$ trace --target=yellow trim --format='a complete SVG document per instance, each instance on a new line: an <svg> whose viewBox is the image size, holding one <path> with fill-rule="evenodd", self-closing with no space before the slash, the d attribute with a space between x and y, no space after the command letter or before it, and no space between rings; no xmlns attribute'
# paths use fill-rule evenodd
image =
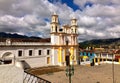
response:
<svg viewBox="0 0 120 83"><path fill-rule="evenodd" d="M58 47L58 62L60 62L60 49Z"/></svg>
<svg viewBox="0 0 120 83"><path fill-rule="evenodd" d="M98 58L98 64L100 64L100 58Z"/></svg>
<svg viewBox="0 0 120 83"><path fill-rule="evenodd" d="M120 62L120 57L119 59L119 64Z"/></svg>
<svg viewBox="0 0 120 83"><path fill-rule="evenodd" d="M96 63L96 58L94 58L94 63Z"/></svg>
<svg viewBox="0 0 120 83"><path fill-rule="evenodd" d="M60 47L58 51L59 55L58 53L58 62L62 62L62 48Z"/></svg>
<svg viewBox="0 0 120 83"><path fill-rule="evenodd" d="M70 61L74 60L74 48L72 46L70 49L70 57L71 55L70 60Z"/></svg>
<svg viewBox="0 0 120 83"><path fill-rule="evenodd" d="M50 57L47 57L47 64L50 64Z"/></svg>
<svg viewBox="0 0 120 83"><path fill-rule="evenodd" d="M87 56L83 56L83 59L87 59L89 57Z"/></svg>

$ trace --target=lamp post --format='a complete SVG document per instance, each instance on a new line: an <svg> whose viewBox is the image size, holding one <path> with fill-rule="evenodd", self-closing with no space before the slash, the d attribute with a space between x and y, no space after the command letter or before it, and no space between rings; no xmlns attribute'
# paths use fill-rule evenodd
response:
<svg viewBox="0 0 120 83"><path fill-rule="evenodd" d="M70 61L70 53L68 49L68 41L66 41L66 52L67 50L66 55L66 76L69 77L69 83L71 83L71 76L74 75L74 68L73 63L71 66ZM74 60L74 57L73 58Z"/></svg>

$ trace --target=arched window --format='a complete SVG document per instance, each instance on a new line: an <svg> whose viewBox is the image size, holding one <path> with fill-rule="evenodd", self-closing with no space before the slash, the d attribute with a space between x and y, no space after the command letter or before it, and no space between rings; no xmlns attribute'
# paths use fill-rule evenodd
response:
<svg viewBox="0 0 120 83"><path fill-rule="evenodd" d="M55 28L55 29L57 33L57 25Z"/></svg>
<svg viewBox="0 0 120 83"><path fill-rule="evenodd" d="M71 29L71 33L73 33L73 29Z"/></svg>
<svg viewBox="0 0 120 83"><path fill-rule="evenodd" d="M52 32L53 30L53 25L51 30Z"/></svg>
<svg viewBox="0 0 120 83"><path fill-rule="evenodd" d="M56 23L56 18L54 20Z"/></svg>
<svg viewBox="0 0 120 83"><path fill-rule="evenodd" d="M75 28L75 32L76 34L76 30Z"/></svg>

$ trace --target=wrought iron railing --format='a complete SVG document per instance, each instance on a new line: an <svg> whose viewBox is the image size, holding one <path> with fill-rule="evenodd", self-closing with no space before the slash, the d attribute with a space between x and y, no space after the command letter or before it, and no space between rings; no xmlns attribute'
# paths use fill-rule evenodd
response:
<svg viewBox="0 0 120 83"><path fill-rule="evenodd" d="M50 81L46 80L35 75L28 72L24 71L24 78L23 83L52 83Z"/></svg>

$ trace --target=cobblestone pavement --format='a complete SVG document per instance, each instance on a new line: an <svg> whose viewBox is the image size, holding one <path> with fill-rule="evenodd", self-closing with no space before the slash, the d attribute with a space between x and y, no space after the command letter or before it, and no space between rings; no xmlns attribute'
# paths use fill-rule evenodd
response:
<svg viewBox="0 0 120 83"><path fill-rule="evenodd" d="M73 77L72 75L72 83L113 83L113 65L111 64L100 64L102 65L94 66L75 66L75 72ZM61 71L59 72L55 72L50 74L38 75L41 77L52 82L53 83L69 83L69 81L68 77L66 77L65 71ZM114 83L120 83L120 65L114 65ZM65 66L63 69L65 70Z"/></svg>

